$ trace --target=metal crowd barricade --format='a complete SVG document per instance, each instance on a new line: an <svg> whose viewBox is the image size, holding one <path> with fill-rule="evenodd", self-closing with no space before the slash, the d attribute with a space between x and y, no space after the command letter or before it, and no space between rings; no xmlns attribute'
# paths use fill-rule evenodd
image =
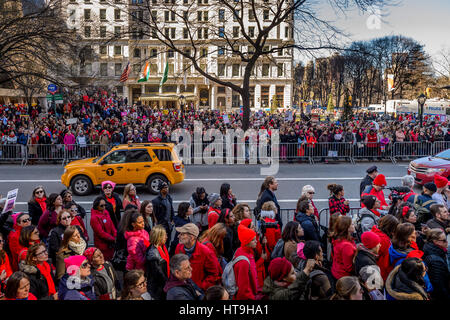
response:
<svg viewBox="0 0 450 320"><path fill-rule="evenodd" d="M392 161L392 144L384 144L372 142L358 142L353 145L353 159L357 160L358 159L366 159L374 161L379 160L388 159Z"/></svg>
<svg viewBox="0 0 450 320"><path fill-rule="evenodd" d="M433 144L430 142L395 142L394 145L392 154L393 162L395 163L397 159L395 158L412 158L423 157L432 155L433 151Z"/></svg>
<svg viewBox="0 0 450 320"><path fill-rule="evenodd" d="M25 145L19 144L1 144L0 147L0 161L17 162L21 162L21 166L22 165L26 164L27 154L27 149Z"/></svg>
<svg viewBox="0 0 450 320"><path fill-rule="evenodd" d="M64 163L65 157L65 152L63 144L34 144L32 145L28 145L28 153L27 163L38 161L53 162L59 162Z"/></svg>
<svg viewBox="0 0 450 320"><path fill-rule="evenodd" d="M331 158L335 160L340 159L348 160L353 164L353 150L351 142L319 142L313 147L307 147L308 154L311 158L311 162L313 163L318 160L324 161Z"/></svg>
<svg viewBox="0 0 450 320"><path fill-rule="evenodd" d="M435 141L433 144L433 155L434 155L438 153L442 152L450 148L450 142L448 141Z"/></svg>
<svg viewBox="0 0 450 320"><path fill-rule="evenodd" d="M312 149L305 143L297 143L299 142L292 143L288 143L280 142L279 153L279 157L280 161L299 161L303 160L311 163L310 158L310 154Z"/></svg>
<svg viewBox="0 0 450 320"><path fill-rule="evenodd" d="M68 163L68 162L81 159L94 157L98 157L103 155L109 150L111 146L107 145L99 144L89 144L85 145L64 145L65 155L64 163Z"/></svg>

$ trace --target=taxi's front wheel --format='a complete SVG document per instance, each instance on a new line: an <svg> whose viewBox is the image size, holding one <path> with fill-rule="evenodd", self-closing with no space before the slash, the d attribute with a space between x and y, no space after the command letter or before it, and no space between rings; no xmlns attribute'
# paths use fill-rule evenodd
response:
<svg viewBox="0 0 450 320"><path fill-rule="evenodd" d="M83 196L88 195L92 192L93 186L91 181L89 177L83 176L76 176L71 182L71 188L74 194L79 196Z"/></svg>
<svg viewBox="0 0 450 320"><path fill-rule="evenodd" d="M151 176L150 176L147 181L147 186L150 193L155 195L159 194L159 185L161 182L165 182L168 183L168 181L166 177L162 175L158 174L156 174Z"/></svg>

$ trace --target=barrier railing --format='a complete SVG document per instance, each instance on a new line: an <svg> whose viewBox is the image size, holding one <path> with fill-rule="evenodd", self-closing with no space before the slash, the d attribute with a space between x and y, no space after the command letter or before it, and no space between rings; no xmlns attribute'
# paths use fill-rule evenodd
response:
<svg viewBox="0 0 450 320"><path fill-rule="evenodd" d="M357 160L364 159L371 161L390 160L395 164L398 158L408 159L433 155L450 148L450 142L443 141L435 142L398 142L386 144L375 143L330 142L313 144L301 143L282 143L273 147L269 144L262 144L236 143L228 145L224 142L213 145L207 141L197 144L193 143L185 148L179 148L179 153L185 164L201 164L218 162L224 164L270 164L272 154L279 157L279 162L308 162L312 165L315 161L336 160L343 160L353 163ZM23 165L39 162L51 162L64 164L71 161L91 157L99 157L109 151L112 145L97 144L81 145L47 144L30 144L26 146L19 144L0 144L0 161L15 163L19 162Z"/></svg>

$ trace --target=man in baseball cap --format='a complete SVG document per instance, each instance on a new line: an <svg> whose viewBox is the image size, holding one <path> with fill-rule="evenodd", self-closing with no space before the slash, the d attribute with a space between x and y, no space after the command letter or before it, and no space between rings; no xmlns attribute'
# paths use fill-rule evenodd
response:
<svg viewBox="0 0 450 320"><path fill-rule="evenodd" d="M201 289L205 290L214 285L219 284L220 279L220 266L217 258L214 252L211 251L207 246L200 243L197 239L199 235L199 228L193 223L188 223L180 227L177 227L175 231L179 232L179 243L175 250L175 254L180 254L178 253L186 254L189 258L190 265L192 266L192 279Z"/></svg>
<svg viewBox="0 0 450 320"><path fill-rule="evenodd" d="M378 171L376 166L371 166L366 170L367 174L366 177L364 177L360 184L360 195L362 194L367 186L371 186L374 180L378 174Z"/></svg>

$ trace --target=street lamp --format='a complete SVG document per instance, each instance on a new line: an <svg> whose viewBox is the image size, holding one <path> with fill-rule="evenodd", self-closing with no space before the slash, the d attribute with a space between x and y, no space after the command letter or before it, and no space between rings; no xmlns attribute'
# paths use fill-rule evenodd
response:
<svg viewBox="0 0 450 320"><path fill-rule="evenodd" d="M425 103L426 99L426 97L422 92L417 99L419 106L419 112L420 126L422 129L423 121L423 107Z"/></svg>

